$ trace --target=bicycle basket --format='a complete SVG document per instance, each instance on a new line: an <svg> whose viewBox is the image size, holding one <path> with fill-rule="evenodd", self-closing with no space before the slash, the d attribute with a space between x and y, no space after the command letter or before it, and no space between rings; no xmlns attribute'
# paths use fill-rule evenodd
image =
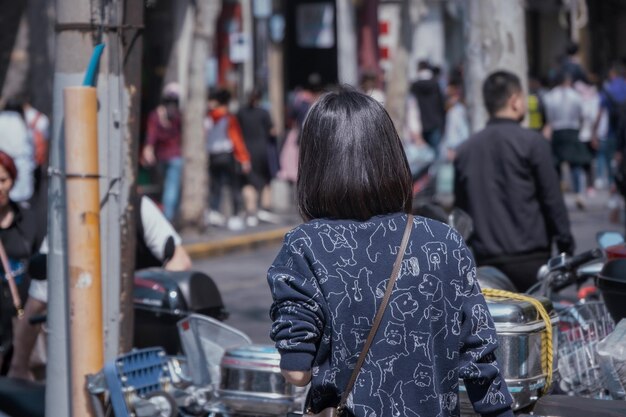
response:
<svg viewBox="0 0 626 417"><path fill-rule="evenodd" d="M559 317L560 321L559 328L558 366L561 378L560 388L569 394L588 397L601 397L605 396L606 377L601 368L596 349L597 343L609 334L614 329L614 324L603 302L592 302L590 303L573 305L559 311Z"/></svg>
<svg viewBox="0 0 626 417"><path fill-rule="evenodd" d="M188 361L189 373L195 386L206 386L220 384L220 363L224 352L228 349L252 343L248 336L238 330L207 316L192 314L177 323L183 349Z"/></svg>

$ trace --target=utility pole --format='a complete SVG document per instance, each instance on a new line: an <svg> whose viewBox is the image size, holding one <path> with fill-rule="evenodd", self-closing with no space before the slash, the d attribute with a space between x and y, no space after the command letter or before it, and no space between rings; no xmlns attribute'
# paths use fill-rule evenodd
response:
<svg viewBox="0 0 626 417"><path fill-rule="evenodd" d="M523 0L473 0L464 4L467 8L466 33L466 67L465 75L466 95L470 118L471 127L474 132L483 128L487 120L487 114L483 104L482 91L482 84L489 74L497 70L505 70L515 73L522 81L524 92L527 84L527 53L525 35L525 12Z"/></svg>
<svg viewBox="0 0 626 417"><path fill-rule="evenodd" d="M100 68L100 77L98 85L99 113L99 148L101 172L101 220L102 226L101 241L103 264L102 268L105 339L105 360L112 360L120 353L129 351L132 347L133 329L133 305L132 294L133 288L135 241L135 211L140 208L134 206L135 187L137 172L137 162L140 113L143 12L144 8L142 0L114 0L106 2L101 19L109 30L103 31L103 41L106 45Z"/></svg>
<svg viewBox="0 0 626 417"><path fill-rule="evenodd" d="M213 0L196 0L195 5L195 26L193 33L188 76L188 86L183 114L183 156L184 160L182 193L181 200L181 218L184 228L199 224L207 201L208 191L208 162L205 147L204 119L206 114L206 95L205 68L207 59L211 54L215 33L217 20L221 10L221 1Z"/></svg>
<svg viewBox="0 0 626 417"><path fill-rule="evenodd" d="M103 292L104 344L105 360L111 360L121 352L130 349L132 341L132 297L135 235L133 207L129 204L135 183L139 116L141 50L141 35L143 16L143 4L141 0L113 0L100 7L96 0L91 3L81 0L56 0L56 52L53 97L53 126L50 150L49 215L48 223L50 251L48 259L49 285L48 327L49 353L47 376L46 415L71 416L71 384L84 384L84 380L71 381L70 375L71 363L69 353L68 306L67 225L65 178L66 171L63 102L62 92L65 87L81 85L94 45L103 41L107 46L100 65L98 88L99 111L98 120L100 180L101 230Z"/></svg>
<svg viewBox="0 0 626 417"><path fill-rule="evenodd" d="M65 145L63 127L63 89L68 86L81 85L85 69L94 45L92 37L83 33L78 26L89 27L91 20L91 8L89 3L81 0L57 0L56 9L56 49L55 70L53 86L53 126L50 148L50 165L48 235L50 251L48 257L48 345L46 415L71 416L68 314L68 274L66 250L67 246L67 229L65 179Z"/></svg>

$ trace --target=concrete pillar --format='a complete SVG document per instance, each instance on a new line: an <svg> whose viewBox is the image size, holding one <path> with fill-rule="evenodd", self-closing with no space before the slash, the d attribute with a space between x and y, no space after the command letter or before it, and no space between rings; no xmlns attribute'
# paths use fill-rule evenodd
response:
<svg viewBox="0 0 626 417"><path fill-rule="evenodd" d="M409 79L414 79L417 72L417 63L422 60L426 60L435 65L442 66L445 64L445 33L443 3L438 0L421 0L420 14L418 23L414 26L412 47L409 66Z"/></svg>
<svg viewBox="0 0 626 417"><path fill-rule="evenodd" d="M358 85L358 49L355 7L352 0L337 0L336 6L337 14L336 18L337 22L337 34L338 78L340 84Z"/></svg>

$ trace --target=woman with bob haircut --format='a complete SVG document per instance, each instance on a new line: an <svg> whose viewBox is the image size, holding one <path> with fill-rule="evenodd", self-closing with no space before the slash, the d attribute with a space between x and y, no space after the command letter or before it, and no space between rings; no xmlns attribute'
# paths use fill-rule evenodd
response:
<svg viewBox="0 0 626 417"><path fill-rule="evenodd" d="M411 217L411 177L400 139L388 114L374 99L350 89L342 88L322 96L311 108L301 131L297 196L300 213L305 222L287 234L280 252L268 272L268 281L274 301L269 312L273 322L270 334L281 356L281 370L287 381L299 386L311 384L306 404L308 412L316 413L338 405L366 340L387 285L406 227L410 234L388 305L342 414L354 416L459 416L458 379L463 378L475 411L483 416L512 416L511 398L493 353L497 347L495 328L476 279L474 261L460 235L447 225L421 217Z"/></svg>

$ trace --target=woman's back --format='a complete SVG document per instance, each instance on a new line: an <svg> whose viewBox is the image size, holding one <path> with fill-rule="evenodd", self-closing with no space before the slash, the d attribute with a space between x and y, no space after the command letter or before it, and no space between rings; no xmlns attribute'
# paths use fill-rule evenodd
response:
<svg viewBox="0 0 626 417"><path fill-rule="evenodd" d="M355 415L397 415L449 415L457 411L459 373L474 371L467 357L460 358L459 346L464 344L462 329L464 316L466 331L470 321L476 332L479 348L471 354L481 357L495 349L495 333L483 301L475 300L479 290L474 279L475 269L467 248L456 231L443 224L416 216L410 241L403 258L401 270L384 317L354 388L351 409ZM290 369L296 369L308 360L313 370L311 398L314 409L334 405L347 383L365 341L382 298L399 247L407 216L402 214L375 217L365 222L342 220L314 220L295 229L287 236L282 250L268 275L273 294L290 298L297 286L297 298L310 306L299 322L290 317L291 336L284 347L294 353L283 353L283 364ZM304 358L315 338L330 342L320 344L317 354ZM274 326L273 337L279 336L284 326ZM280 305L275 304L271 314L281 316ZM303 331L301 339L294 334L295 328ZM497 391L498 397L504 403L505 395Z"/></svg>
<svg viewBox="0 0 626 417"><path fill-rule="evenodd" d="M307 404L316 414L326 407L337 407L370 330L399 250L408 215L411 211L412 184L409 166L393 122L382 106L371 98L349 89L339 89L322 96L311 108L301 129L297 189L298 208L306 223L287 234L282 249L268 272L268 281L274 301L270 310L273 322L271 335L281 356L281 372L289 382L301 386L311 382ZM422 218L414 218L408 247L402 254L400 271L382 321L345 405L349 415L374 417L395 416L441 417L459 414L458 379L463 378L476 413L497 417L512 417L511 399L492 352L498 347L494 326L475 278L475 267L468 248L456 232L444 224Z"/></svg>

